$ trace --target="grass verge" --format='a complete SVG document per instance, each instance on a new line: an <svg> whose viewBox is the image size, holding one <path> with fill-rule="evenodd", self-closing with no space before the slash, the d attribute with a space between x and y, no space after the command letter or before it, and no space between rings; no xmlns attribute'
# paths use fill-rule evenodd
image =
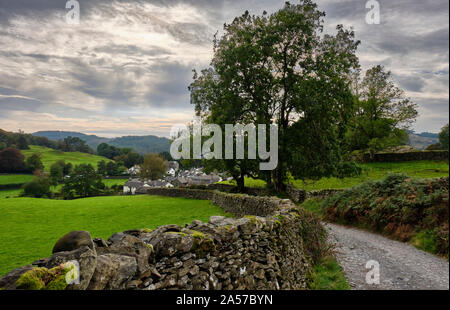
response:
<svg viewBox="0 0 450 310"><path fill-rule="evenodd" d="M314 268L312 280L310 284L309 289L314 290L350 290L350 286L346 278L343 270L336 260L333 256L327 256L318 264Z"/></svg>

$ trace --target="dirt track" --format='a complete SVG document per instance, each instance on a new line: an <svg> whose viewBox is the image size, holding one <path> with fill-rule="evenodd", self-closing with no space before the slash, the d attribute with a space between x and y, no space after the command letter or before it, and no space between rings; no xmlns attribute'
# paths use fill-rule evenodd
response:
<svg viewBox="0 0 450 310"><path fill-rule="evenodd" d="M329 240L336 245L336 252L337 260L344 270L352 289L361 290L428 290L432 289L449 290L449 264L446 260L420 250L408 244L392 240L379 235L353 228L332 224L324 224L330 233ZM371 260L379 262L380 278L380 285L366 283L366 274L371 270L366 268L366 263Z"/></svg>

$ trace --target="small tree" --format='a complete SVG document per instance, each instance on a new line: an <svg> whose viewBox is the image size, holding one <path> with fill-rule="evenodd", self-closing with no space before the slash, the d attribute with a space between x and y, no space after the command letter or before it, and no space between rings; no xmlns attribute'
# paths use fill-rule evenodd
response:
<svg viewBox="0 0 450 310"><path fill-rule="evenodd" d="M143 163L143 157L139 154L135 152L131 152L120 156L120 158L126 168L130 168L136 165L138 165Z"/></svg>
<svg viewBox="0 0 450 310"><path fill-rule="evenodd" d="M63 170L64 176L69 175L72 171L73 167L72 163L66 163L64 164L64 168Z"/></svg>
<svg viewBox="0 0 450 310"><path fill-rule="evenodd" d="M25 163L23 154L18 149L10 147L10 148L5 149L2 151L0 151L0 172L8 173L17 172L24 172L25 168Z"/></svg>
<svg viewBox="0 0 450 310"><path fill-rule="evenodd" d="M51 196L50 185L51 187L51 180L48 176L48 175L41 173L37 173L32 181L27 183L23 186L24 191L24 195L26 196L38 198L47 197Z"/></svg>
<svg viewBox="0 0 450 310"><path fill-rule="evenodd" d="M68 179L66 179L64 185L62 189L62 193L65 199L71 199L77 197L87 197L97 195L101 193L105 188L105 186L102 182L102 178L97 173L93 166L89 164L76 165Z"/></svg>
<svg viewBox="0 0 450 310"><path fill-rule="evenodd" d="M106 171L107 175L112 176L114 176L118 174L118 165L114 162L108 162L106 165Z"/></svg>
<svg viewBox="0 0 450 310"><path fill-rule="evenodd" d="M162 158L156 154L149 154L144 158L144 162L141 166L139 177L142 179L147 179L154 180L162 178L167 172L168 166L167 162Z"/></svg>
<svg viewBox="0 0 450 310"><path fill-rule="evenodd" d="M105 161L103 160L97 163L97 172L99 175L106 176L107 172L107 166Z"/></svg>
<svg viewBox="0 0 450 310"><path fill-rule="evenodd" d="M29 149L28 143L24 135L19 133L19 135L17 139L17 144L18 148L22 150L26 150Z"/></svg>
<svg viewBox="0 0 450 310"><path fill-rule="evenodd" d="M41 160L41 156L39 153L35 153L26 159L26 166L27 168L30 172L41 171L44 169L44 166Z"/></svg>
<svg viewBox="0 0 450 310"><path fill-rule="evenodd" d="M449 123L442 128L440 134L439 132L439 137L440 145L441 143L443 149L448 150L449 148Z"/></svg>
<svg viewBox="0 0 450 310"><path fill-rule="evenodd" d="M64 161L59 161L52 164L50 170L50 178L52 185L56 186L59 182L63 180L64 174L64 169L65 165Z"/></svg>
<svg viewBox="0 0 450 310"><path fill-rule="evenodd" d="M360 85L356 86L356 98L357 103L354 117L352 119L350 128L347 133L347 140L351 150L356 150L367 149L372 152L388 147L408 143L408 135L406 131L415 120L418 114L417 109L417 105L413 103L405 96L404 91L397 87L392 79L392 75L390 71L385 71L383 66L378 65L368 70Z"/></svg>

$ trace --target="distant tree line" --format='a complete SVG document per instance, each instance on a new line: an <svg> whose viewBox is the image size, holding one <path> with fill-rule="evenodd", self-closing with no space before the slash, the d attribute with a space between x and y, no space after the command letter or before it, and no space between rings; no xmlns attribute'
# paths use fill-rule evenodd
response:
<svg viewBox="0 0 450 310"><path fill-rule="evenodd" d="M97 148L97 154L99 155L123 164L126 168L130 168L136 165L142 164L144 159L143 156L134 151L132 148L120 148L106 144L107 143L101 143Z"/></svg>
<svg viewBox="0 0 450 310"><path fill-rule="evenodd" d="M16 133L4 131L5 130L0 129L0 151L9 147L15 148L23 150L29 149L29 145L33 145L42 146L54 149L57 149L57 143L54 141L52 141L45 137L40 137L34 136L30 134L26 134L20 130Z"/></svg>
<svg viewBox="0 0 450 310"><path fill-rule="evenodd" d="M94 154L95 152L92 148L87 145L86 142L77 137L67 137L63 140L53 141L45 137L40 137L25 133L19 130L17 133L9 132L0 129L0 150L2 150L10 147L22 150L28 150L30 145L41 146L65 152L81 152L85 153Z"/></svg>

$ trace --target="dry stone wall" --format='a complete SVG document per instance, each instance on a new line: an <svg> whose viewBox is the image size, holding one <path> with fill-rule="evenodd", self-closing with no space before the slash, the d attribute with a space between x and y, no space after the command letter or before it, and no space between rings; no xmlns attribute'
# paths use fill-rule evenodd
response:
<svg viewBox="0 0 450 310"><path fill-rule="evenodd" d="M372 158L369 154L364 154L362 160L364 162L401 162L408 161L431 160L437 160L444 161L449 160L449 152L445 150L439 150L435 151L419 151L415 152L395 153L375 153Z"/></svg>
<svg viewBox="0 0 450 310"><path fill-rule="evenodd" d="M61 238L53 250L65 252L55 252L51 257L37 261L27 266L14 270L0 279L0 289L47 289L54 286L58 279L54 279L48 274L62 275L51 270L64 267L66 262L76 260L79 264L80 280L78 284L63 285L59 284L58 288L85 290L115 290L122 289L145 290L168 289L223 290L252 289L306 289L310 280L313 265L318 261L327 250L326 239L326 232L316 217L307 211L300 209L289 200L243 195L236 195L212 191L198 190L168 191L152 189L153 194L177 196L182 194L186 197L198 199L210 199L226 211L234 214L239 218L211 217L208 223L194 221L184 227L173 225L162 226L152 231L147 229L132 230L114 234L108 240L96 239L87 241L87 232L72 232ZM46 277L40 278L43 273Z"/></svg>

